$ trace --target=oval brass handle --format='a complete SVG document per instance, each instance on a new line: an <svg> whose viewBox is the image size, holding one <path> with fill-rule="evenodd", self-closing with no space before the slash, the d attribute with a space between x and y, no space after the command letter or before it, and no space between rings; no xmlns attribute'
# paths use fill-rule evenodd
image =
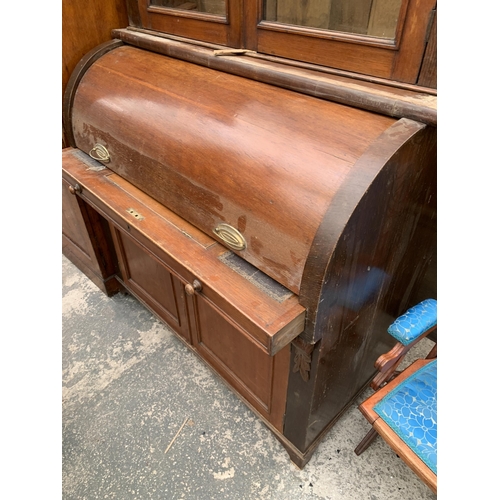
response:
<svg viewBox="0 0 500 500"><path fill-rule="evenodd" d="M229 225L230 224L220 223L214 228L213 232L230 248L234 250L244 250L246 247L246 241L242 234L235 228Z"/></svg>
<svg viewBox="0 0 500 500"><path fill-rule="evenodd" d="M109 162L110 160L110 156L108 150L101 144L97 143L92 149L89 153L89 156L94 159L103 162Z"/></svg>
<svg viewBox="0 0 500 500"><path fill-rule="evenodd" d="M74 186L70 185L69 188L70 193L74 195L77 193L81 193L82 190L80 185L77 182Z"/></svg>
<svg viewBox="0 0 500 500"><path fill-rule="evenodd" d="M185 286L185 290L187 294L193 296L196 292L200 292L202 289L202 285L198 280L194 280L192 284L186 284Z"/></svg>

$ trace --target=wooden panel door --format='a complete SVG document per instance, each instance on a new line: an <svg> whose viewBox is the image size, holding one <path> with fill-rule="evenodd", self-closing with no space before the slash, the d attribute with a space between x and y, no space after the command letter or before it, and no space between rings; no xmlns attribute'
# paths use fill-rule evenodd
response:
<svg viewBox="0 0 500 500"><path fill-rule="evenodd" d="M190 344L189 326L187 319L183 286L179 279L157 258L131 237L121 231L114 229L113 236L118 255L118 259L123 281L127 289L170 326Z"/></svg>
<svg viewBox="0 0 500 500"><path fill-rule="evenodd" d="M290 355L290 347L286 346L275 355L271 356L255 343L238 324L234 322L215 305L199 292L189 298L188 305L192 330L193 345L201 356L259 413L278 430L282 431L286 397Z"/></svg>

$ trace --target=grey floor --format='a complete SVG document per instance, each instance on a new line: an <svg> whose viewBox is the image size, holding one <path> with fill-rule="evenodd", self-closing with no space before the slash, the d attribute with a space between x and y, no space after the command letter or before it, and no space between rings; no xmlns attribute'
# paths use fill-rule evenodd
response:
<svg viewBox="0 0 500 500"><path fill-rule="evenodd" d="M229 499L233 500L350 499L436 499L430 491L380 438L358 458L352 451L370 427L354 405L332 429L303 470L299 470L290 460L285 450L266 427L225 385L204 363L178 340L175 335L130 295L121 294L108 298L63 255L62 267L63 289L63 390L63 437L62 490L64 499Z"/></svg>

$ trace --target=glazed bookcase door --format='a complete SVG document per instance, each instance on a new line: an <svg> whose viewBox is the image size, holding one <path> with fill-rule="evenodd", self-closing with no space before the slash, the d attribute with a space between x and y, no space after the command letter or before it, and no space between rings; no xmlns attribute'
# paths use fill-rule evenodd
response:
<svg viewBox="0 0 500 500"><path fill-rule="evenodd" d="M427 58L435 65L433 57L429 57L426 50L430 40L437 0L189 0L128 0L131 25L151 30L230 47L250 49L259 53L370 76L411 84L420 84L419 73Z"/></svg>
<svg viewBox="0 0 500 500"><path fill-rule="evenodd" d="M235 47L241 46L241 4L239 0L139 0L139 8L137 13L141 27L157 31L168 33L207 42Z"/></svg>
<svg viewBox="0 0 500 500"><path fill-rule="evenodd" d="M263 0L263 20L307 28L316 28L338 32L337 37L342 37L342 34L356 34L368 37L378 38L381 42L385 40L390 43L395 43L398 25L403 24L408 0L306 0Z"/></svg>
<svg viewBox="0 0 500 500"><path fill-rule="evenodd" d="M150 8L159 7L175 10L182 12L183 11L191 13L197 13L208 14L221 17L226 18L227 8L227 4L226 0L193 0L189 1L179 0L150 0Z"/></svg>
<svg viewBox="0 0 500 500"><path fill-rule="evenodd" d="M246 19L247 47L259 52L301 61L408 83L416 83L427 42L427 30L436 1L431 0L258 0L248 4Z"/></svg>

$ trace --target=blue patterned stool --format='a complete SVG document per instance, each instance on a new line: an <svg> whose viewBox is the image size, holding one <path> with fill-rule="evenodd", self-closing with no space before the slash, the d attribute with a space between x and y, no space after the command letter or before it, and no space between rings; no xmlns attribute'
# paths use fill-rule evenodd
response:
<svg viewBox="0 0 500 500"><path fill-rule="evenodd" d="M437 494L437 358L437 348L433 349L426 359L417 360L400 374L395 369L411 346L434 330L437 324L437 304L435 300L429 299L410 309L389 327L388 332L399 341L390 352L379 357L375 365L380 370L374 379L376 392L359 406L361 412L373 427L356 448L355 453L359 455L366 450L376 436L380 435L433 492Z"/></svg>
<svg viewBox="0 0 500 500"><path fill-rule="evenodd" d="M412 343L417 339L419 339L424 332L430 333L430 329L437 325L437 301L434 299L426 299L417 305L411 308L405 313L394 321L388 328L388 333L394 337L397 341L406 346Z"/></svg>

